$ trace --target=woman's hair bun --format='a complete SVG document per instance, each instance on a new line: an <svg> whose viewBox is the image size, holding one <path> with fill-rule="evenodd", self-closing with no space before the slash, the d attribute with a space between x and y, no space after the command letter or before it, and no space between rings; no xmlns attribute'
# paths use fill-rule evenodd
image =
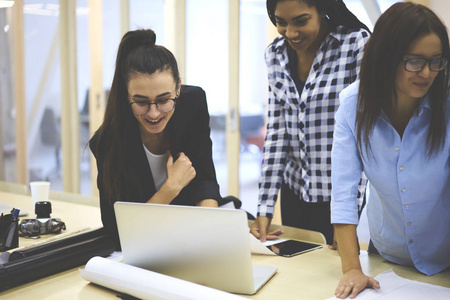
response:
<svg viewBox="0 0 450 300"><path fill-rule="evenodd" d="M143 43L144 41L152 44L155 45L156 39L156 35L154 31L150 29L149 29L142 30L142 35ZM140 29L139 31L141 31Z"/></svg>
<svg viewBox="0 0 450 300"><path fill-rule="evenodd" d="M136 46L139 45L143 45L148 44L155 45L156 39L156 35L154 31L150 29L140 29L138 30L130 31L125 34L122 39L122 41L127 43L128 44Z"/></svg>

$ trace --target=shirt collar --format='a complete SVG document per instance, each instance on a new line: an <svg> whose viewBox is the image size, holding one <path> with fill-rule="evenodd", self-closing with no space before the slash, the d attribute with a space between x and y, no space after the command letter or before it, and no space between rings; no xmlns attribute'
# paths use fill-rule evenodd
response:
<svg viewBox="0 0 450 300"><path fill-rule="evenodd" d="M413 114L413 116L421 116L421 115L425 110L426 109L431 110L430 99L429 94L426 94L423 99L419 100L421 102ZM380 117L381 117L387 121L390 122L388 117L384 110L381 110L381 112Z"/></svg>
<svg viewBox="0 0 450 300"><path fill-rule="evenodd" d="M431 106L430 101L431 101L428 92L424 97L424 99L422 99L420 104L417 110L417 116L419 116L423 113L425 109L431 110Z"/></svg>

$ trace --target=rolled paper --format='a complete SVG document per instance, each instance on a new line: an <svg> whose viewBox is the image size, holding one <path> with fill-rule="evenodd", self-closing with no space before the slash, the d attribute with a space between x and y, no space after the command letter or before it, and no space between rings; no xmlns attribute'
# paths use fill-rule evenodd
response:
<svg viewBox="0 0 450 300"><path fill-rule="evenodd" d="M233 300L244 299L243 297L201 285L133 266L104 258L98 257L93 257L86 265L84 270L80 268L80 274L85 280L140 299L166 299L189 300L208 300L212 299L219 300Z"/></svg>

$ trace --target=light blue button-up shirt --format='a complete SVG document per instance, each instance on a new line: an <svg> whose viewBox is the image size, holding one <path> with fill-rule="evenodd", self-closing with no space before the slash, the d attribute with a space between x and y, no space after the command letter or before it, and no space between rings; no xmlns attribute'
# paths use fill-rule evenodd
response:
<svg viewBox="0 0 450 300"><path fill-rule="evenodd" d="M390 261L403 265L414 266L420 271L428 275L437 273L450 266L450 98L447 102L446 119L446 140L443 150L427 160L426 140L431 118L430 99L426 96L410 120L401 138L383 111L377 121L370 139L370 143L373 154L362 159L357 151L355 125L356 111L359 82L356 82L340 93L341 104L337 112L332 153L332 182L331 223L358 224L357 190L362 171L366 174L369 180L369 196L367 211L371 239L379 254ZM363 142L362 148L366 149Z"/></svg>

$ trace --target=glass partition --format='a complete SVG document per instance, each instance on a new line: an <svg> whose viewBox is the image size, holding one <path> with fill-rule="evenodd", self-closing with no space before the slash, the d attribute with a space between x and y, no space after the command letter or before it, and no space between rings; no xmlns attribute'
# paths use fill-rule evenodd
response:
<svg viewBox="0 0 450 300"><path fill-rule="evenodd" d="M221 193L223 196L227 195L228 180L226 146L225 117L228 111L228 78L229 74L228 69L228 0L186 0L186 78L182 78L183 84L196 85L202 87L206 93L210 116L211 136L213 143L213 157Z"/></svg>
<svg viewBox="0 0 450 300"><path fill-rule="evenodd" d="M0 153L0 180L13 182L16 181L16 150L15 119L14 87L13 76L13 60L12 37L12 19L11 21L12 8L0 8L0 71L0 99L0 142L2 146Z"/></svg>
<svg viewBox="0 0 450 300"><path fill-rule="evenodd" d="M262 153L266 128L265 124L267 95L267 74L264 56L265 50L269 43L268 26L273 26L268 24L268 20L265 1L240 0L240 59L239 74L240 128L241 146L239 168L239 177L240 193L239 197L242 202L242 208L256 217L258 193L259 195L258 183L261 173Z"/></svg>
<svg viewBox="0 0 450 300"><path fill-rule="evenodd" d="M29 181L44 180L50 181L52 190L62 190L62 161L61 136L61 84L60 61L59 22L59 0L48 0L44 1L34 0L25 0L23 9L24 15L24 42L25 64L27 139Z"/></svg>

